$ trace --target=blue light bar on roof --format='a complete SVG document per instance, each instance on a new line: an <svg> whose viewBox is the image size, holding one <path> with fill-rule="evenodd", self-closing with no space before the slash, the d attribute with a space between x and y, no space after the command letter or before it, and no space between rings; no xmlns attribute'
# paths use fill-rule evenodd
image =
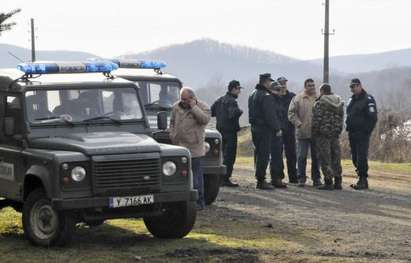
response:
<svg viewBox="0 0 411 263"><path fill-rule="evenodd" d="M98 73L96 72L104 73L108 73L118 68L117 64L110 61L94 61L90 62L40 62L26 63L22 63L17 66L17 69L27 74L45 74L68 73Z"/></svg>
<svg viewBox="0 0 411 263"><path fill-rule="evenodd" d="M159 69L164 68L168 65L165 62L161 61L144 60L130 59L112 59L114 60L110 60L115 63L121 68L130 68L149 69L154 69L158 70Z"/></svg>

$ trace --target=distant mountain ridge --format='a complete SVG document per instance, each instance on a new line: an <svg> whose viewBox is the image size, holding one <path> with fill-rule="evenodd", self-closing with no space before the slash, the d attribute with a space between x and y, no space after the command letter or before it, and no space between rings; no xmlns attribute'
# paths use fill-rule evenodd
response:
<svg viewBox="0 0 411 263"><path fill-rule="evenodd" d="M129 54L120 56L124 58L161 59L169 63L166 71L178 75L186 84L195 86L194 88L202 87L212 78L220 79L226 81L233 79L237 79L241 81L253 80L257 80L259 74L265 72L271 72L277 76L282 75L287 75L291 80L300 81L309 76L318 75L321 73L321 67L312 63L299 60L272 52L246 47L226 44L210 39L202 39L186 43L173 45L135 54Z"/></svg>
<svg viewBox="0 0 411 263"><path fill-rule="evenodd" d="M14 68L20 61L8 53L9 52L24 61L31 61L31 51L28 49L12 45L4 44L0 44L0 68ZM94 58L99 57L93 54L85 52L78 51L58 50L52 51L37 51L36 56L37 60L43 60L47 61L58 60L72 61L85 60L90 58Z"/></svg>
<svg viewBox="0 0 411 263"><path fill-rule="evenodd" d="M343 73L358 73L374 71L392 68L411 67L411 48L409 49L404 49L398 50L379 53L354 55L336 56L330 58L330 66L332 70L336 70ZM322 59L309 60L309 62L314 63L318 65L322 65Z"/></svg>

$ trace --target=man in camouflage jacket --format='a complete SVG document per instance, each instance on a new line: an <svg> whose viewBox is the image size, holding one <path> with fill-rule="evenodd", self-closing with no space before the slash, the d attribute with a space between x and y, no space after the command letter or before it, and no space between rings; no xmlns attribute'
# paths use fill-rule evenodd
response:
<svg viewBox="0 0 411 263"><path fill-rule="evenodd" d="M335 95L331 92L331 88L329 84L323 84L320 89L320 96L316 101L314 105L313 112L312 128L313 138L315 138L320 166L325 178L325 184L318 189L325 190L342 189L342 178L341 153L339 137L343 129L344 111L344 104L340 97Z"/></svg>

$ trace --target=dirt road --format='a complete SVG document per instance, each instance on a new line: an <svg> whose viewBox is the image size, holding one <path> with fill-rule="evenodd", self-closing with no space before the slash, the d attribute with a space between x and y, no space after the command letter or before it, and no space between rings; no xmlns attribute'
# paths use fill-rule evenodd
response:
<svg viewBox="0 0 411 263"><path fill-rule="evenodd" d="M92 228L80 225L72 243L69 247L45 249L31 246L24 238L21 223L21 215L10 208L0 210L0 262L60 262L77 262L81 263L102 262L233 262L296 262L300 263L335 262L411 262L411 171L407 166L400 171L382 168L371 171L370 185L372 189L368 191L356 192L347 186L354 181L353 172L349 163L345 168L344 191L322 192L309 186L302 188L291 185L288 189L269 192L256 190L252 170L239 167L235 169L234 180L240 183L241 187L236 189L223 188L217 202L199 213L195 227L188 237L180 240L160 240L151 236L140 219L110 220L100 227Z"/></svg>
<svg viewBox="0 0 411 263"><path fill-rule="evenodd" d="M292 185L285 190L278 189L272 192L256 191L252 170L239 168L234 177L242 186L237 189L223 188L217 203L210 210L226 218L238 218L239 221L262 228L264 227L296 245L295 249L284 249L283 254L291 254L296 253L301 255L324 256L344 261L358 260L362 262L411 262L411 174L401 174L389 172L373 171L370 181L372 190L358 192L351 189L348 185L355 181L352 170L346 171L344 191L321 191L309 186L302 188Z"/></svg>

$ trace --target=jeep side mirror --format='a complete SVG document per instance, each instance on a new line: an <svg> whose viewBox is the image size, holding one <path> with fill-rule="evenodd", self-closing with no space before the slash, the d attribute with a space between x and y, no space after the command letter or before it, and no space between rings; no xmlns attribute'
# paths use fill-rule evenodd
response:
<svg viewBox="0 0 411 263"><path fill-rule="evenodd" d="M166 130L168 126L167 116L167 112L165 111L159 111L157 115L157 126L159 130Z"/></svg>
<svg viewBox="0 0 411 263"><path fill-rule="evenodd" d="M4 132L6 136L11 136L15 135L15 119L12 117L5 117L4 120Z"/></svg>

